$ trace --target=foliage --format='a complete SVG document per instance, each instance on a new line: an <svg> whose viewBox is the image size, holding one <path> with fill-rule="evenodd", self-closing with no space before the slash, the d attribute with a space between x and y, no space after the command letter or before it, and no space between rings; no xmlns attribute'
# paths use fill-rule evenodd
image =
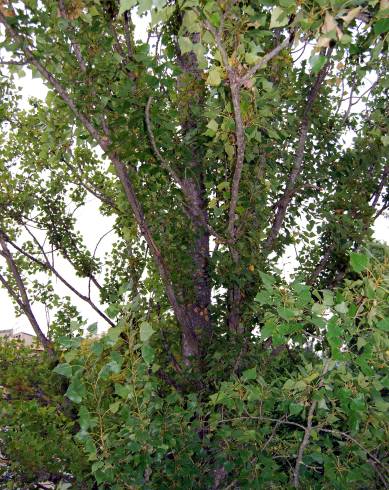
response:
<svg viewBox="0 0 389 490"><path fill-rule="evenodd" d="M92 465L91 469L100 488L211 488L217 480L223 488L288 488L298 474L303 488L384 488L386 484L388 415L388 315L389 257L386 252L384 263L380 263L372 255L369 268L347 280L344 289L312 291L297 282L288 287L277 286L274 277L263 274L263 286L256 297L266 311L261 337L254 336L243 364L228 374L219 372L220 356L216 351L207 362L208 369L196 390L183 379L173 388L161 374L161 366L156 362L157 334L149 324L141 323L137 334L133 329L136 306L128 318L102 338L83 341L74 339L72 348L65 353L63 361L55 370L70 380L67 396L77 403L80 429L75 438L82 443ZM275 345L283 345L282 353L263 345L270 336Z"/></svg>
<svg viewBox="0 0 389 490"><path fill-rule="evenodd" d="M6 488L28 488L37 482L50 480L57 483L71 481L75 488L92 488L87 485L88 475L88 466L80 448L72 438L77 429L69 408L62 395L61 387L63 383L60 377L52 372L53 367L47 360L44 354L26 347L19 341L0 339L0 391L1 395L0 406L1 419L0 436L0 445L2 456L6 462L1 468L4 477L11 475L12 486Z"/></svg>
<svg viewBox="0 0 389 490"><path fill-rule="evenodd" d="M303 2L292 0L231 1L113 0L0 1L1 48L0 73L0 282L14 302L16 313L25 315L55 366L55 374L66 381L57 395L80 407L77 443L82 443L99 487L285 488L289 487L336 488L387 486L384 432L387 382L387 257L385 249L367 247L376 221L389 209L388 178L388 0L326 0ZM79 227L78 210L85 210L90 198L100 206L99 212L113 224L94 247L87 245L91 226ZM22 102L17 80L24 77L24 65L47 86L47 97ZM98 321L89 327L91 339L81 339L85 321L74 303L82 301ZM278 269L293 248L296 268L288 283ZM137 39L135 25L140 16L147 25L148 39ZM48 333L36 313L39 303L47 309ZM41 408L56 428L64 427L46 406ZM112 232L108 254L99 253L100 243ZM55 289L59 282L69 290L68 298ZM108 331L101 339L93 338L100 328Z"/></svg>

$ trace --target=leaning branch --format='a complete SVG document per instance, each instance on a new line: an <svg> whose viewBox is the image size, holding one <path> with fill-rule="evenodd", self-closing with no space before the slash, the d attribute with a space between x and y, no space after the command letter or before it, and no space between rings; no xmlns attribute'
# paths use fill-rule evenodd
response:
<svg viewBox="0 0 389 490"><path fill-rule="evenodd" d="M331 63L328 60L324 67L320 70L310 91L304 110L300 126L300 131L294 163L281 199L277 202L277 211L271 228L268 236L264 243L264 248L270 250L276 240L284 220L289 205L296 191L296 184L303 167L305 147L311 120L311 114L314 103L319 94L322 85L328 72ZM329 48L326 56L330 56L333 48Z"/></svg>
<svg viewBox="0 0 389 490"><path fill-rule="evenodd" d="M94 311L102 318L112 327L116 325L94 304L94 303L90 298L84 295L80 292L65 279L50 262L48 258L46 253L43 248L37 240L34 240L38 247L44 258L44 262L37 258L20 247L6 235L4 235L8 243L16 250L32 262L38 265L43 269L51 272L72 292L82 300L89 304Z"/></svg>
<svg viewBox="0 0 389 490"><path fill-rule="evenodd" d="M213 36L221 56L222 61L227 73L228 77L234 114L235 130L236 157L234 174L232 179L231 194L228 223L228 233L231 240L235 242L236 236L236 229L235 225L236 219L236 210L238 202L240 183L243 169L246 143L245 141L244 126L240 106L240 88L253 77L258 70L264 66L282 50L293 42L294 37L294 33L268 53L256 64L242 76L238 75L229 62L228 55L222 41L223 21L219 30L215 29L209 21L205 21L204 24L206 28Z"/></svg>
<svg viewBox="0 0 389 490"><path fill-rule="evenodd" d="M7 246L5 238L2 232L0 232L0 243L1 249L0 254L5 258L6 262L18 289L19 295L12 289L2 275L0 280L7 290L16 301L27 317L35 333L42 345L48 352L52 353L52 348L51 343L47 337L44 334L40 327L32 310L31 303L25 286L19 270L14 260L12 255Z"/></svg>

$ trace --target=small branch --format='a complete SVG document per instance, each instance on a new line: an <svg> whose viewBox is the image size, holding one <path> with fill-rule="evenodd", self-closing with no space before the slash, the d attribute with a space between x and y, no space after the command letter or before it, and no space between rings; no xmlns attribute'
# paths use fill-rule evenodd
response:
<svg viewBox="0 0 389 490"><path fill-rule="evenodd" d="M133 41L132 33L133 29L133 25L130 12L126 11L124 14L124 30L127 49L129 59L132 59L133 53L134 52Z"/></svg>
<svg viewBox="0 0 389 490"><path fill-rule="evenodd" d="M86 64L85 62L81 52L80 46L74 39L71 35L70 40L71 44L75 55L81 70L84 74L87 70ZM67 14L65 5L64 0L58 0L59 10L59 12L64 19L68 19L68 14ZM70 26L66 29L69 31L73 31ZM72 32L73 36L74 32Z"/></svg>
<svg viewBox="0 0 389 490"><path fill-rule="evenodd" d="M150 115L150 110L153 100L151 96L148 99L145 110L145 119L148 133L151 146L155 155L157 159L161 164L164 169L168 172L174 182L183 190L183 184L179 176L164 158L161 154L156 144L155 138L153 132Z"/></svg>
<svg viewBox="0 0 389 490"><path fill-rule="evenodd" d="M5 238L12 247L27 258L32 262L38 265L44 269L48 270L54 274L65 286L77 296L84 301L90 305L92 309L112 327L116 324L110 320L94 303L90 298L84 295L80 292L65 279L50 262L43 248L35 237L35 242L43 255L46 262L43 262L26 251L21 248L6 235L4 234ZM29 235L32 235L31 231Z"/></svg>
<svg viewBox="0 0 389 490"><path fill-rule="evenodd" d="M307 284L310 285L314 284L316 280L319 276L326 266L331 257L334 248L333 245L329 245L331 246L328 246L323 256L315 268L311 275L307 281Z"/></svg>
<svg viewBox="0 0 389 490"><path fill-rule="evenodd" d="M20 296L17 295L2 276L0 280L14 299L15 299L22 310L26 315L34 331L42 345L50 354L53 354L51 343L47 337L43 333L32 310L30 300L25 286L19 270L7 246L4 234L0 230L0 243L1 249L0 253L5 259L9 269L15 281Z"/></svg>
<svg viewBox="0 0 389 490"><path fill-rule="evenodd" d="M313 429L312 424L314 415L317 405L317 400L313 400L308 412L307 420L307 424L302 442L299 449L294 470L293 481L293 486L298 489L299 483L299 475L300 467L302 463L304 452L309 443L311 435ZM328 371L329 367L329 363L328 359L325 363L321 377L318 387L320 389L323 385L323 378Z"/></svg>
<svg viewBox="0 0 389 490"><path fill-rule="evenodd" d="M377 205L384 187L387 183L387 181L389 174L389 164L386 164L383 171L382 176L377 189L373 195L372 195L371 199L373 199L371 205L374 209Z"/></svg>
<svg viewBox="0 0 389 490"><path fill-rule="evenodd" d="M27 62L26 61L22 61L6 60L0 59L0 65L11 65L22 66L27 64Z"/></svg>
<svg viewBox="0 0 389 490"><path fill-rule="evenodd" d="M244 76L240 80L240 85L242 85L248 81L254 76L256 72L264 66L281 51L285 48L289 46L293 43L294 35L293 31L292 34L281 43L268 53L259 60L258 63L248 70Z"/></svg>
<svg viewBox="0 0 389 490"><path fill-rule="evenodd" d="M354 438L348 434L344 432L332 429L327 429L319 427L314 427L314 429L320 432L332 433L333 435L340 436L344 438L349 440L355 444L367 454L374 462L387 471L389 469L387 465L383 463L360 443Z"/></svg>

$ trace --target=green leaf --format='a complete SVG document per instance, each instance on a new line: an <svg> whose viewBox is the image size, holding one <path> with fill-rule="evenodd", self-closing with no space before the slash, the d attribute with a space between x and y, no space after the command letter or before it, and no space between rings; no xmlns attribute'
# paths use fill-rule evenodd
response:
<svg viewBox="0 0 389 490"><path fill-rule="evenodd" d="M360 273L365 269L366 269L369 263L369 259L367 255L363 254L357 253L352 252L350 255L350 264L352 268L355 272Z"/></svg>
<svg viewBox="0 0 389 490"><path fill-rule="evenodd" d="M178 43L180 48L181 54L185 54L192 51L193 49L193 45L191 39L187 37L179 37L178 39Z"/></svg>
<svg viewBox="0 0 389 490"><path fill-rule="evenodd" d="M142 356L145 362L150 365L151 364L153 363L155 355L154 350L149 344L143 344L141 351L142 352Z"/></svg>
<svg viewBox="0 0 389 490"><path fill-rule="evenodd" d="M334 302L334 296L332 291L327 290L323 290L323 304L327 306L333 306Z"/></svg>
<svg viewBox="0 0 389 490"><path fill-rule="evenodd" d="M381 34L389 31L389 18L385 18L377 21L374 25L374 32L376 35L380 35Z"/></svg>
<svg viewBox="0 0 389 490"><path fill-rule="evenodd" d="M381 320L376 323L376 327L381 330L387 332L389 332L389 317L388 317Z"/></svg>
<svg viewBox="0 0 389 490"><path fill-rule="evenodd" d="M79 347L81 343L81 338L79 337L70 337L62 336L64 337L59 337L58 341L62 347L67 348L65 349L75 348Z"/></svg>
<svg viewBox="0 0 389 490"><path fill-rule="evenodd" d="M257 54L253 53L246 53L245 55L245 59L246 63L250 65L255 65L253 64L257 63L260 58Z"/></svg>
<svg viewBox="0 0 389 490"><path fill-rule="evenodd" d="M382 142L385 147L388 146L389 146L389 134L387 134L383 136L382 135L381 140Z"/></svg>
<svg viewBox="0 0 389 490"><path fill-rule="evenodd" d="M147 322L142 322L140 326L140 340L143 342L147 342L154 333L154 330L152 326Z"/></svg>
<svg viewBox="0 0 389 490"><path fill-rule="evenodd" d="M85 406L81 406L78 413L79 417L79 422L81 429L86 431L91 428L95 427L97 424L97 419L92 417L90 413L86 407Z"/></svg>
<svg viewBox="0 0 389 490"><path fill-rule="evenodd" d="M115 327L111 327L108 331L104 338L106 344L112 346L116 344L120 336L123 331L123 328L119 326Z"/></svg>
<svg viewBox="0 0 389 490"><path fill-rule="evenodd" d="M322 316L325 312L326 310L326 306L323 304L318 303L314 303L312 306L312 313L318 316Z"/></svg>
<svg viewBox="0 0 389 490"><path fill-rule="evenodd" d="M110 412L114 414L117 413L120 407L122 402L120 401L118 401L111 404L110 404L109 408Z"/></svg>
<svg viewBox="0 0 389 490"><path fill-rule="evenodd" d="M294 318L295 317L295 313L293 310L283 307L277 307L277 311L281 318L282 318L288 321Z"/></svg>
<svg viewBox="0 0 389 490"><path fill-rule="evenodd" d="M289 20L288 16L284 10L280 7L276 6L272 9L270 25L270 29L281 27L287 25Z"/></svg>
<svg viewBox="0 0 389 490"><path fill-rule="evenodd" d="M295 381L291 379L287 379L282 388L288 391L292 390L293 389L295 385Z"/></svg>
<svg viewBox="0 0 389 490"><path fill-rule="evenodd" d="M120 0L120 6L118 14L120 16L124 14L125 12L129 10L137 4L137 0Z"/></svg>
<svg viewBox="0 0 389 490"><path fill-rule="evenodd" d="M218 123L213 119L212 119L208 122L207 127L216 133L219 127Z"/></svg>
<svg viewBox="0 0 389 490"><path fill-rule="evenodd" d="M327 59L325 56L319 55L314 55L309 59L310 65L311 63L312 71L315 75L316 74L319 72L324 65L326 63Z"/></svg>
<svg viewBox="0 0 389 490"><path fill-rule="evenodd" d="M346 314L348 311L348 307L346 303L345 302L341 302L335 306L335 310L339 313L342 314Z"/></svg>
<svg viewBox="0 0 389 490"><path fill-rule="evenodd" d="M93 323L87 327L87 329L88 333L92 335L96 335L97 333L97 322L96 322L94 323Z"/></svg>
<svg viewBox="0 0 389 490"><path fill-rule="evenodd" d="M116 383L115 384L115 394L116 394L122 398L125 399L127 399L131 391L131 387L128 385L123 385Z"/></svg>
<svg viewBox="0 0 389 490"><path fill-rule="evenodd" d="M254 300L262 305L265 304L272 304L272 300L270 292L264 290L257 293L257 294L254 299Z"/></svg>
<svg viewBox="0 0 389 490"><path fill-rule="evenodd" d="M54 372L65 377L70 378L72 375L72 366L66 363L62 363L64 364L59 364L53 369L53 373Z"/></svg>
<svg viewBox="0 0 389 490"><path fill-rule="evenodd" d="M153 2L153 0L139 0L139 6L137 12L138 15L140 15L151 9Z"/></svg>
<svg viewBox="0 0 389 490"><path fill-rule="evenodd" d="M207 84L213 86L219 86L221 82L221 78L219 69L217 68L212 68L214 69L210 70L206 81Z"/></svg>
<svg viewBox="0 0 389 490"><path fill-rule="evenodd" d="M257 375L256 371L256 367L253 367L253 368L245 370L242 374L242 377L246 380L252 380L256 379L256 375Z"/></svg>
<svg viewBox="0 0 389 490"><path fill-rule="evenodd" d="M113 319L119 314L121 309L119 305L117 304L111 304L105 311L109 318Z"/></svg>
<svg viewBox="0 0 389 490"><path fill-rule="evenodd" d="M299 404L292 402L289 405L289 413L292 415L297 415L302 412L303 408L304 410L304 405Z"/></svg>
<svg viewBox="0 0 389 490"><path fill-rule="evenodd" d="M65 394L65 396L75 403L81 403L82 400L86 393L86 390L84 385L78 377L74 378L73 378L71 383L68 388Z"/></svg>
<svg viewBox="0 0 389 490"><path fill-rule="evenodd" d="M201 29L200 25L198 22L198 17L196 13L192 10L187 10L184 15L182 23L182 27L187 31L191 33L195 32L199 32Z"/></svg>
<svg viewBox="0 0 389 490"><path fill-rule="evenodd" d="M266 289L271 290L272 290L273 286L275 282L275 278L268 274L261 271L259 271L259 274L264 285Z"/></svg>
<svg viewBox="0 0 389 490"><path fill-rule="evenodd" d="M273 322L269 321L265 323L265 324L261 329L261 339L265 339L264 340L272 336L273 336L276 331L276 326Z"/></svg>

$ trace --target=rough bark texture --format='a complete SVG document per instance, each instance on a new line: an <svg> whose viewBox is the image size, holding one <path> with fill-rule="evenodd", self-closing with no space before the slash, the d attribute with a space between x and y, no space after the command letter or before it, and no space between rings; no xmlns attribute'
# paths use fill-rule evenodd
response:
<svg viewBox="0 0 389 490"><path fill-rule="evenodd" d="M211 301L211 289L209 269L210 251L210 234L208 230L208 218L206 192L204 181L204 169L203 165L204 149L196 142L189 141L188 147L190 158L186 163L187 169L185 178L181 179L181 183L188 207L194 234L194 239L191 254L193 265L192 279L193 283L193 301L186 305L186 309L193 332L200 332L203 338L210 334L211 322L209 312L209 308ZM178 90L186 90L182 108L183 117L181 123L184 137L191 134L201 135L201 123L192 110L193 106L202 106L204 99L204 84L201 71L198 67L196 56L192 52L182 55L178 53L177 61L183 72L178 81ZM193 41L198 42L198 35L193 34ZM185 348L185 333L183 333L184 346Z"/></svg>

